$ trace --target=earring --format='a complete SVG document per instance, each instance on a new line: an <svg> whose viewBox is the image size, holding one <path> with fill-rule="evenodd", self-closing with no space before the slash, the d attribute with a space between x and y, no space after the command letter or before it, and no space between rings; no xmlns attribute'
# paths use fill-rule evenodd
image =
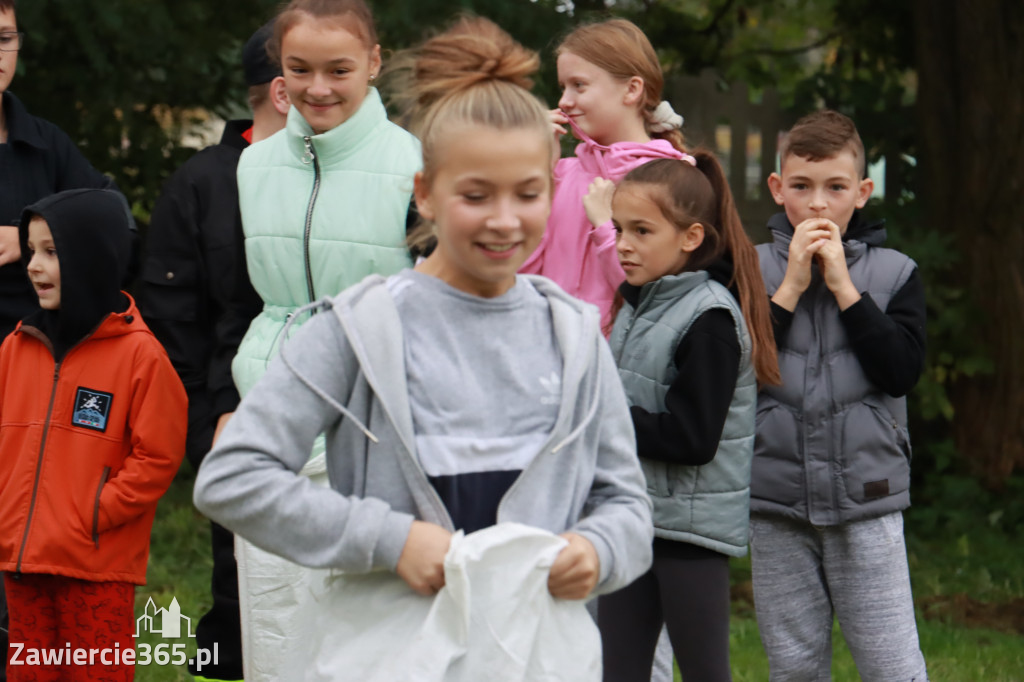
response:
<svg viewBox="0 0 1024 682"><path fill-rule="evenodd" d="M376 74L372 74L369 76L369 80L371 81L375 80L376 76Z"/></svg>

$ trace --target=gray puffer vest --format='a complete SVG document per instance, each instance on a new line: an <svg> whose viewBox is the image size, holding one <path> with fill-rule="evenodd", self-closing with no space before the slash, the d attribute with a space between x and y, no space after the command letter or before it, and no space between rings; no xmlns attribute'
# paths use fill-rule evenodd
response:
<svg viewBox="0 0 1024 682"><path fill-rule="evenodd" d="M711 462L702 466L686 466L640 458L654 507L655 536L697 545L732 556L744 556L748 541L750 468L753 451L756 380L751 361L751 341L738 303L724 286L710 279L707 272L699 271L664 277L643 286L636 310L626 302L618 314L610 338L610 343L629 402L653 413L665 412L665 395L678 374L674 361L675 350L695 320L710 309L724 309L730 312L735 322L741 350L740 368L736 387L717 452Z"/></svg>
<svg viewBox="0 0 1024 682"><path fill-rule="evenodd" d="M835 300L814 264L811 285L800 298L786 339L777 339L782 385L766 387L760 392L757 409L757 434L751 492L751 510L807 521L816 526L830 526L882 515L909 507L910 453L905 398L894 398L882 392L866 376L851 347ZM917 265L901 252L876 246L884 240L884 228L862 234L864 241L844 240L847 266L853 283L884 311L895 293L905 284ZM770 220L774 241L757 247L768 295L773 296L784 279L793 229L782 213Z"/></svg>

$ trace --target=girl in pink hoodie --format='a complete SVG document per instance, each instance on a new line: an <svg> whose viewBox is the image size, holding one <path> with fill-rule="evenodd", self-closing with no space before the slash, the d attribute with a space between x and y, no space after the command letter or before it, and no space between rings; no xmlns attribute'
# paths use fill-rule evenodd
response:
<svg viewBox="0 0 1024 682"><path fill-rule="evenodd" d="M575 149L576 156L559 160L554 170L555 188L551 214L542 241L519 272L546 275L571 295L599 306L603 330L610 328L615 291L625 278L615 251L615 233L611 223L611 196L615 186L628 171L650 160L661 158L683 159L686 155L681 131L682 120L661 97L664 78L656 53L643 31L627 20L616 19L578 27L556 49L558 77L563 94L551 117L557 134L565 134L567 124L581 143Z"/></svg>

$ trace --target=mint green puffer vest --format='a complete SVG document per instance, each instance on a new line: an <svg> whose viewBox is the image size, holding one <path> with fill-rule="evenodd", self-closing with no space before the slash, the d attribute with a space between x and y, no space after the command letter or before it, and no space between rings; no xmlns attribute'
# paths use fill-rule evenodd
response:
<svg viewBox="0 0 1024 682"><path fill-rule="evenodd" d="M413 176L421 167L420 143L414 136L389 121L377 90L371 87L360 109L342 125L317 136L294 106L289 113L286 129L246 149L238 165L238 180L248 270L252 283L264 302L264 309L251 324L233 361L232 372L240 394L244 396L263 374L270 359L277 354L285 324L298 307L324 296L332 297L371 274L389 275L411 265L405 242L406 217L413 188ZM290 333L306 320L297 320Z"/></svg>
<svg viewBox="0 0 1024 682"><path fill-rule="evenodd" d="M636 310L626 302L617 317L610 337L610 343L629 402L651 412L666 412L665 395L678 374L673 358L676 349L694 321L710 309L725 309L733 316L741 350L739 376L718 449L712 461L704 466L684 466L640 458L654 508L655 536L697 545L731 556L744 556L748 542L750 470L753 452L757 386L751 359L751 341L738 303L724 286L710 279L706 270L667 276L643 286Z"/></svg>

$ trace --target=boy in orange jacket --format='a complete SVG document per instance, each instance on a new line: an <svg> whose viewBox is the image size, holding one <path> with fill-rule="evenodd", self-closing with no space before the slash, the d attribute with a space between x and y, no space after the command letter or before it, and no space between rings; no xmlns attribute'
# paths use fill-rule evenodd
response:
<svg viewBox="0 0 1024 682"><path fill-rule="evenodd" d="M133 679L134 585L144 584L151 531L157 503L170 484L184 455L187 414L186 394L164 350L143 322L131 297L119 289L131 249L130 212L124 198L115 191L85 189L57 193L26 208L19 226L23 260L42 309L22 320L0 347L0 569L4 574L10 612L8 679ZM78 650L95 653L75 657Z"/></svg>

